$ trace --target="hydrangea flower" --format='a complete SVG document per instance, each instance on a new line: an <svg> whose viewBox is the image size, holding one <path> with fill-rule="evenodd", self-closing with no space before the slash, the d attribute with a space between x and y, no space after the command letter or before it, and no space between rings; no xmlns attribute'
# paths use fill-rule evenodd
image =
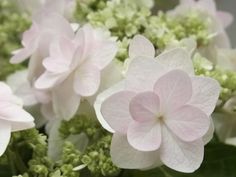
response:
<svg viewBox="0 0 236 177"><path fill-rule="evenodd" d="M199 167L203 159L204 151L204 144L210 140L214 131L210 116L214 109L220 92L220 87L217 81L207 77L195 76L190 55L185 49L181 48L172 49L163 53L155 58L154 46L146 39L142 36L136 36L134 41L130 45L129 51L130 57L135 56L133 60L130 64L124 80L99 95L94 105L96 112L98 118L104 128L114 133L111 146L111 156L114 163L120 168L135 169L142 169L153 168L163 164L175 170L183 172L193 172Z"/></svg>
<svg viewBox="0 0 236 177"><path fill-rule="evenodd" d="M32 116L30 114L23 110L22 105L23 107L22 101L17 97L13 95L12 91L9 86L2 82L0 82L0 133L0 156L4 153L8 144L10 140L10 138L11 132L23 130L28 129L34 127L34 120Z"/></svg>
<svg viewBox="0 0 236 177"><path fill-rule="evenodd" d="M34 17L32 25L29 30L23 33L23 37L22 42L23 48L17 50L13 52L13 56L10 61L13 64L22 62L30 57L29 68L29 77L32 82L40 75L43 70L42 61L44 58L48 56L49 51L49 47L52 41L62 36L66 38L71 39L74 37L74 33L73 29L70 24L65 18L58 14L54 13L49 13L42 11Z"/></svg>
<svg viewBox="0 0 236 177"><path fill-rule="evenodd" d="M101 73L112 61L116 53L117 49L115 41L111 40L108 34L99 29L94 29L89 25L85 25L78 30L73 40L63 37L53 42L50 47L49 57L44 60L43 64L46 70L38 79L35 84L36 88L41 89L52 89L52 98L54 109L60 116L67 119L72 117L78 109L81 97L86 97L93 96L98 91L101 80Z"/></svg>
<svg viewBox="0 0 236 177"><path fill-rule="evenodd" d="M231 25L233 21L233 17L230 13L223 11L218 11L214 0L207 0L209 1L201 0L181 0L179 5L173 10L170 10L168 14L176 17L177 16L181 16L186 14L195 13L204 21L208 27L209 32L209 36L210 42L207 47L203 47L199 48L199 50L203 56L207 57L209 59L214 62L215 57L216 59L215 53L217 52L217 48L231 48L231 46L229 38L225 30L227 27Z"/></svg>

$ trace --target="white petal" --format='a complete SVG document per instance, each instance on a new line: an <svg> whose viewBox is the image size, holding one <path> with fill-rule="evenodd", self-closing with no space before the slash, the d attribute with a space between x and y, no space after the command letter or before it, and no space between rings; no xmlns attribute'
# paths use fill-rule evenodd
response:
<svg viewBox="0 0 236 177"><path fill-rule="evenodd" d="M65 75L63 74L57 74L46 71L36 80L35 85L35 87L38 89L48 89L53 87L59 84L65 79Z"/></svg>
<svg viewBox="0 0 236 177"><path fill-rule="evenodd" d="M156 58L159 63L163 65L169 70L179 69L184 71L190 74L194 74L194 71L192 61L190 57L190 53L188 53L185 49L181 48L174 48L176 49L172 49L161 54Z"/></svg>
<svg viewBox="0 0 236 177"><path fill-rule="evenodd" d="M5 151L10 140L11 132L11 127L10 123L4 121L0 121L0 141L1 139L0 144L0 156L2 156Z"/></svg>
<svg viewBox="0 0 236 177"><path fill-rule="evenodd" d="M180 140L173 136L165 126L163 126L163 132L162 144L160 150L160 156L163 163L170 168L171 168L177 171L188 173L192 173L193 172L199 168L203 160L204 150L204 145L202 141L203 140L198 140L191 142L187 142L187 143Z"/></svg>
<svg viewBox="0 0 236 177"><path fill-rule="evenodd" d="M131 100L135 95L135 93L134 92L126 91L122 91L112 95L109 97L102 103L101 110L102 115L112 129L121 133L126 133L128 128L129 124L132 120L129 110L129 105Z"/></svg>
<svg viewBox="0 0 236 177"><path fill-rule="evenodd" d="M222 11L217 11L217 13L218 19L219 17L224 27L225 28L226 28L232 24L234 20L234 17L231 13Z"/></svg>
<svg viewBox="0 0 236 177"><path fill-rule="evenodd" d="M67 120L71 119L76 113L78 109L80 102L80 96L79 96L74 92L73 85L73 77L70 77L53 90L52 96L53 102L53 106L54 110L58 117Z"/></svg>
<svg viewBox="0 0 236 177"><path fill-rule="evenodd" d="M96 66L92 65L84 64L83 66L79 67L75 73L74 82L74 89L76 93L82 96L90 96L94 95L97 91L100 85L100 71Z"/></svg>
<svg viewBox="0 0 236 177"><path fill-rule="evenodd" d="M3 104L3 102L0 106L1 111L0 112L0 119L4 120L5 121L10 123L12 127L12 131L17 131L32 128L34 127L34 118L27 112L21 108L22 107L17 106L7 103Z"/></svg>
<svg viewBox="0 0 236 177"><path fill-rule="evenodd" d="M154 89L155 93L159 96L161 105L161 111L163 111L163 113L167 113L174 110L179 107L182 106L190 100L192 93L192 85L190 77L184 72L180 70L174 70L169 72L160 78L155 84Z"/></svg>
<svg viewBox="0 0 236 177"><path fill-rule="evenodd" d="M131 41L129 47L129 57L132 58L143 56L147 57L154 58L155 54L155 49L152 43L145 37L141 35L136 35Z"/></svg>
<svg viewBox="0 0 236 177"><path fill-rule="evenodd" d="M127 74L125 82L125 86L127 90L131 90L139 92L150 91L151 91L155 83L161 75L162 76L165 72L165 71L163 67L154 59L147 58L143 57L136 57L138 58L134 58L130 64Z"/></svg>
<svg viewBox="0 0 236 177"><path fill-rule="evenodd" d="M91 58L89 59L91 63L98 67L97 68L101 70L102 69L106 67L109 63L111 63L115 56L117 51L117 47L115 42L107 41L103 42L103 43L96 47L96 50Z"/></svg>
<svg viewBox="0 0 236 177"><path fill-rule="evenodd" d="M156 119L160 110L160 102L159 98L155 93L151 92L142 92L134 97L131 101L130 104L130 112L133 119L140 122L146 121L150 121Z"/></svg>
<svg viewBox="0 0 236 177"><path fill-rule="evenodd" d="M206 134L202 137L204 144L204 145L208 144L213 137L214 135L214 129L215 131L214 124L212 118L210 118L210 125L208 130Z"/></svg>
<svg viewBox="0 0 236 177"><path fill-rule="evenodd" d="M6 95L12 94L12 91L10 87L5 83L1 81L0 82L0 95L3 95L8 94Z"/></svg>
<svg viewBox="0 0 236 177"><path fill-rule="evenodd" d="M173 112L166 115L164 121L169 129L179 138L184 141L193 141L198 139L204 136L208 130L210 126L210 121L208 117L204 112L199 109L192 106L190 106L186 105Z"/></svg>
<svg viewBox="0 0 236 177"><path fill-rule="evenodd" d="M128 141L131 146L136 149L142 151L153 151L157 150L160 146L161 142L161 128L160 123L159 123L154 120L155 121L143 122L139 122L133 121L129 126L127 134Z"/></svg>
<svg viewBox="0 0 236 177"><path fill-rule="evenodd" d="M144 152L136 150L130 146L125 135L114 134L112 139L111 148L111 157L114 164L120 168L129 169L143 169L147 168L151 166L159 159L159 155L158 151Z"/></svg>
<svg viewBox="0 0 236 177"><path fill-rule="evenodd" d="M115 93L122 91L124 88L124 82L122 81L120 82L119 82L113 86L109 88L97 96L97 97L94 103L94 107L96 114L98 120L104 129L108 130L109 132L113 133L115 132L110 126L104 118L101 112L101 107L104 101L109 97Z"/></svg>
<svg viewBox="0 0 236 177"><path fill-rule="evenodd" d="M191 78L192 80L193 94L188 104L192 105L200 109L205 112L208 116L212 113L216 105L219 95L220 91L220 87L219 83L215 80L210 78L198 76L196 76Z"/></svg>

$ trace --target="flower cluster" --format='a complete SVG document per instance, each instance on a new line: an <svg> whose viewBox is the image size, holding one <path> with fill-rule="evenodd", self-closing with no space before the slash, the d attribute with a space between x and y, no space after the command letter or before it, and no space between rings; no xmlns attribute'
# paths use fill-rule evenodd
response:
<svg viewBox="0 0 236 177"><path fill-rule="evenodd" d="M21 48L13 51L12 47L6 47L2 56L5 61L9 60L11 65L7 64L12 70L0 73L0 79L6 79L6 83L0 81L0 120L1 124L0 139L0 167L16 155L12 175L53 177L80 176L88 175L97 176L125 176L126 171L121 169L140 170L144 171L157 168L164 165L176 171L186 173L192 173L199 169L203 161L205 145L210 142L213 137L227 143L234 144L235 131L236 79L235 50L231 48L230 42L225 30L233 22L233 17L227 12L218 11L213 0L181 0L175 8L165 12L161 11L156 12L157 6L153 0L113 0L109 1L101 0L59 0L22 0L15 4L18 8L18 13L24 13L24 16L17 15L18 19L25 19L24 29L17 29L22 31L29 26L25 32L14 31L14 36L22 36L21 43ZM13 134L11 141L10 132L31 129ZM19 40L13 42L19 48ZM6 24L16 22L7 20ZM28 154L18 153L25 150ZM26 21L31 21L30 27ZM10 51L13 56L9 59ZM23 105L29 113L24 110ZM227 129L230 123L231 128ZM37 131L34 126L43 134Z"/></svg>

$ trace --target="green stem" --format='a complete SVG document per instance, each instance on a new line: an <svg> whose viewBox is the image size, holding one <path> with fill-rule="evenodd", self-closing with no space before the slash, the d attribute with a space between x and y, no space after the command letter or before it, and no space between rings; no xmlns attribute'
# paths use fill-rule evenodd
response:
<svg viewBox="0 0 236 177"><path fill-rule="evenodd" d="M159 167L160 171L166 176L164 177L174 177L168 173L163 167Z"/></svg>

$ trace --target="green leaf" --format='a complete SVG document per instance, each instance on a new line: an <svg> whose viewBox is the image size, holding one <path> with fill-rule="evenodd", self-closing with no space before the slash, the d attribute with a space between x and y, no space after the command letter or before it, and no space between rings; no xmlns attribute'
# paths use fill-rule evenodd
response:
<svg viewBox="0 0 236 177"><path fill-rule="evenodd" d="M152 170L147 171L129 170L125 170L123 174L119 176L122 177L236 177L236 147L219 143L212 143L208 145L207 145L205 149L205 155L204 160L200 168L195 172L191 174L186 174L178 172L175 171L163 166L163 167Z"/></svg>

